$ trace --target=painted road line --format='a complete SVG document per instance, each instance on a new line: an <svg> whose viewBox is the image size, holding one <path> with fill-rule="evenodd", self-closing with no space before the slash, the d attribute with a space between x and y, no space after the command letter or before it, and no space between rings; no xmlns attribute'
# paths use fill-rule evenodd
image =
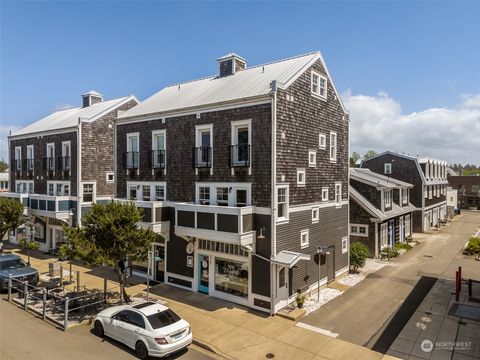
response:
<svg viewBox="0 0 480 360"><path fill-rule="evenodd" d="M339 334L331 332L332 331L327 330L317 327L304 323L300 322L298 322L294 325L298 327L299 327L315 332L328 336L335 338L336 338Z"/></svg>

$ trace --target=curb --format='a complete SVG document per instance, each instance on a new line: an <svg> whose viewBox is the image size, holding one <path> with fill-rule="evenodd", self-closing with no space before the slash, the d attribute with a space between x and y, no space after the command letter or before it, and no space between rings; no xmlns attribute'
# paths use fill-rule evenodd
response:
<svg viewBox="0 0 480 360"><path fill-rule="evenodd" d="M215 346L209 344L206 342L201 341L197 339L193 338L192 341L193 344L204 349L213 353L217 355L227 359L232 360L237 359L219 351Z"/></svg>

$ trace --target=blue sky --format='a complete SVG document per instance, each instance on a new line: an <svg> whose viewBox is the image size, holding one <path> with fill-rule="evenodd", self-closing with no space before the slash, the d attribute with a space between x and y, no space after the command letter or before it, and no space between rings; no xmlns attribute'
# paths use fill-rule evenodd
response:
<svg viewBox="0 0 480 360"><path fill-rule="evenodd" d="M322 51L337 87L348 105L353 100L359 119L373 109L358 106L359 101L366 99L369 106L388 99L398 108L396 120L436 108L458 111L468 102L475 104L466 125L475 127L480 90L480 43L479 38L480 2L176 2L9 2L1 1L1 45L0 141L5 142L5 135L9 128L23 126L64 106L80 104L80 94L91 89L99 90L107 99L134 93L141 101L168 84L217 73L215 58L232 51L239 53L252 65L315 50ZM361 132L352 131L352 148L361 151L371 146L380 151L389 147L389 140L356 138ZM458 152L457 156L446 160L480 163L479 155ZM417 138L411 146L420 146L418 152L427 153L436 151ZM352 109L352 128L356 128L355 114ZM398 151L404 151L405 144L397 143ZM4 156L5 146L0 146L0 158Z"/></svg>

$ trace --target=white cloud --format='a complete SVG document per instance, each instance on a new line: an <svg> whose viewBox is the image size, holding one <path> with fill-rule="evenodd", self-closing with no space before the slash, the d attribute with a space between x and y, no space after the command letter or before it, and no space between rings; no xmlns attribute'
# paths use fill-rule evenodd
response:
<svg viewBox="0 0 480 360"><path fill-rule="evenodd" d="M432 108L408 114L403 114L399 103L390 97L384 92L380 92L375 96L353 95L348 90L342 97L346 107L350 111L351 127L351 151L356 151L362 154L369 149L373 149L378 152L388 150L413 155L427 155L446 160L451 163L455 162L480 164L480 95L463 95L461 104L454 108Z"/></svg>
<svg viewBox="0 0 480 360"><path fill-rule="evenodd" d="M8 137L10 133L10 131L15 131L19 129L20 129L20 127L11 125L12 126L6 125L8 126L0 125L0 160L4 159L4 160L8 162Z"/></svg>

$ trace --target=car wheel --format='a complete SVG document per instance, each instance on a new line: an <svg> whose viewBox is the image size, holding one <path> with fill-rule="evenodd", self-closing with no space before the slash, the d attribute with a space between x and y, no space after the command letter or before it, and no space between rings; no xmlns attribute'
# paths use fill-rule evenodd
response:
<svg viewBox="0 0 480 360"><path fill-rule="evenodd" d="M141 359L144 360L149 358L148 351L145 345L142 341L137 341L135 348L137 356Z"/></svg>
<svg viewBox="0 0 480 360"><path fill-rule="evenodd" d="M103 337L104 335L104 330L103 326L100 321L96 320L94 324L94 331L95 335L99 337Z"/></svg>

